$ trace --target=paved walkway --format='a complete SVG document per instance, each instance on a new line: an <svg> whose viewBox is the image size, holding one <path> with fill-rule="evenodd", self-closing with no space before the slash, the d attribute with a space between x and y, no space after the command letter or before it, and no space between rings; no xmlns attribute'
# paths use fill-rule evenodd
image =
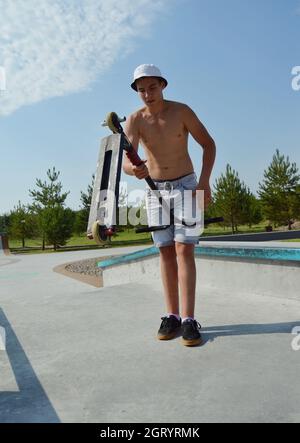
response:
<svg viewBox="0 0 300 443"><path fill-rule="evenodd" d="M218 292L197 294L196 318L202 323L205 343L202 347L188 348L181 345L179 337L166 343L156 340L156 333L164 307L160 283L155 281L152 285L130 284L107 288L96 288L53 272L54 267L66 262L108 255L108 249L100 250L25 256L0 256L0 325L6 331L6 351L0 349L0 422L174 422L300 422L300 352L292 349L291 342L297 337L291 334L293 327L300 325L300 302L296 300L224 293L221 286ZM144 247L113 249L116 254L135 251Z"/></svg>

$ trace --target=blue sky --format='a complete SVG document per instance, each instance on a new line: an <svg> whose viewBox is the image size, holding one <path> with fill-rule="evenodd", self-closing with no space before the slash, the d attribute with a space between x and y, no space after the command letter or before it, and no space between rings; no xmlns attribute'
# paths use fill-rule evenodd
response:
<svg viewBox="0 0 300 443"><path fill-rule="evenodd" d="M164 98L185 103L192 107L217 143L217 157L210 184L225 170L227 162L237 171L241 179L255 192L277 148L300 167L300 92L292 89L292 68L300 65L300 0L144 0L84 0L80 1L46 0L0 0L0 65L5 67L7 90L0 93L0 214L10 211L20 200L24 205L31 202L28 191L35 188L35 178L46 179L46 170L55 166L60 172L64 191L70 191L66 204L76 210L80 205L80 190L86 191L96 167L100 138L109 134L100 124L108 112L115 111L121 115L128 115L141 106L140 100L130 87L133 71L138 64L153 63L158 65L169 82ZM198 176L201 169L202 150L191 137L188 146ZM122 173L122 180L127 181L129 190L136 188L144 189L145 183Z"/></svg>

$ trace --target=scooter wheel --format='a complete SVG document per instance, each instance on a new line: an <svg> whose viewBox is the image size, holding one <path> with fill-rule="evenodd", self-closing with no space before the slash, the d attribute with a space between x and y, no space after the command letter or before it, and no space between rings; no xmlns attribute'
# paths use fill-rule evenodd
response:
<svg viewBox="0 0 300 443"><path fill-rule="evenodd" d="M106 118L106 122L110 130L114 133L120 133L120 125L118 115L114 112L112 112L108 114Z"/></svg>
<svg viewBox="0 0 300 443"><path fill-rule="evenodd" d="M107 236L106 231L106 227L102 226L101 226L96 222L94 222L92 228L92 233L94 241L99 245L102 245L107 242L108 237Z"/></svg>

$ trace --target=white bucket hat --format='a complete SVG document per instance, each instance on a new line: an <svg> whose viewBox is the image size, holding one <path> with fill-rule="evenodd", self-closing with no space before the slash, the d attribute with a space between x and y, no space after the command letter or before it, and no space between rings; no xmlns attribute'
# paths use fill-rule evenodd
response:
<svg viewBox="0 0 300 443"><path fill-rule="evenodd" d="M169 85L168 84L167 80L162 76L161 71L157 67L152 64L142 64L135 69L134 74L134 80L131 86L137 92L136 81L137 80L144 77L156 77L161 79L165 82L165 86Z"/></svg>

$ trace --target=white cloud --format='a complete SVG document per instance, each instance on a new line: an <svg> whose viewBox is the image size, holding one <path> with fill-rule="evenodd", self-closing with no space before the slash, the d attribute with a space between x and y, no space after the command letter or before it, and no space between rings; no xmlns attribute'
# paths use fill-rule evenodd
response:
<svg viewBox="0 0 300 443"><path fill-rule="evenodd" d="M85 89L113 64L122 51L130 51L135 36L148 34L149 26L157 15L165 8L167 0L0 0L0 66L4 66L6 74L6 92L0 96L0 115L8 115L24 105L32 104L51 97L60 96Z"/></svg>

